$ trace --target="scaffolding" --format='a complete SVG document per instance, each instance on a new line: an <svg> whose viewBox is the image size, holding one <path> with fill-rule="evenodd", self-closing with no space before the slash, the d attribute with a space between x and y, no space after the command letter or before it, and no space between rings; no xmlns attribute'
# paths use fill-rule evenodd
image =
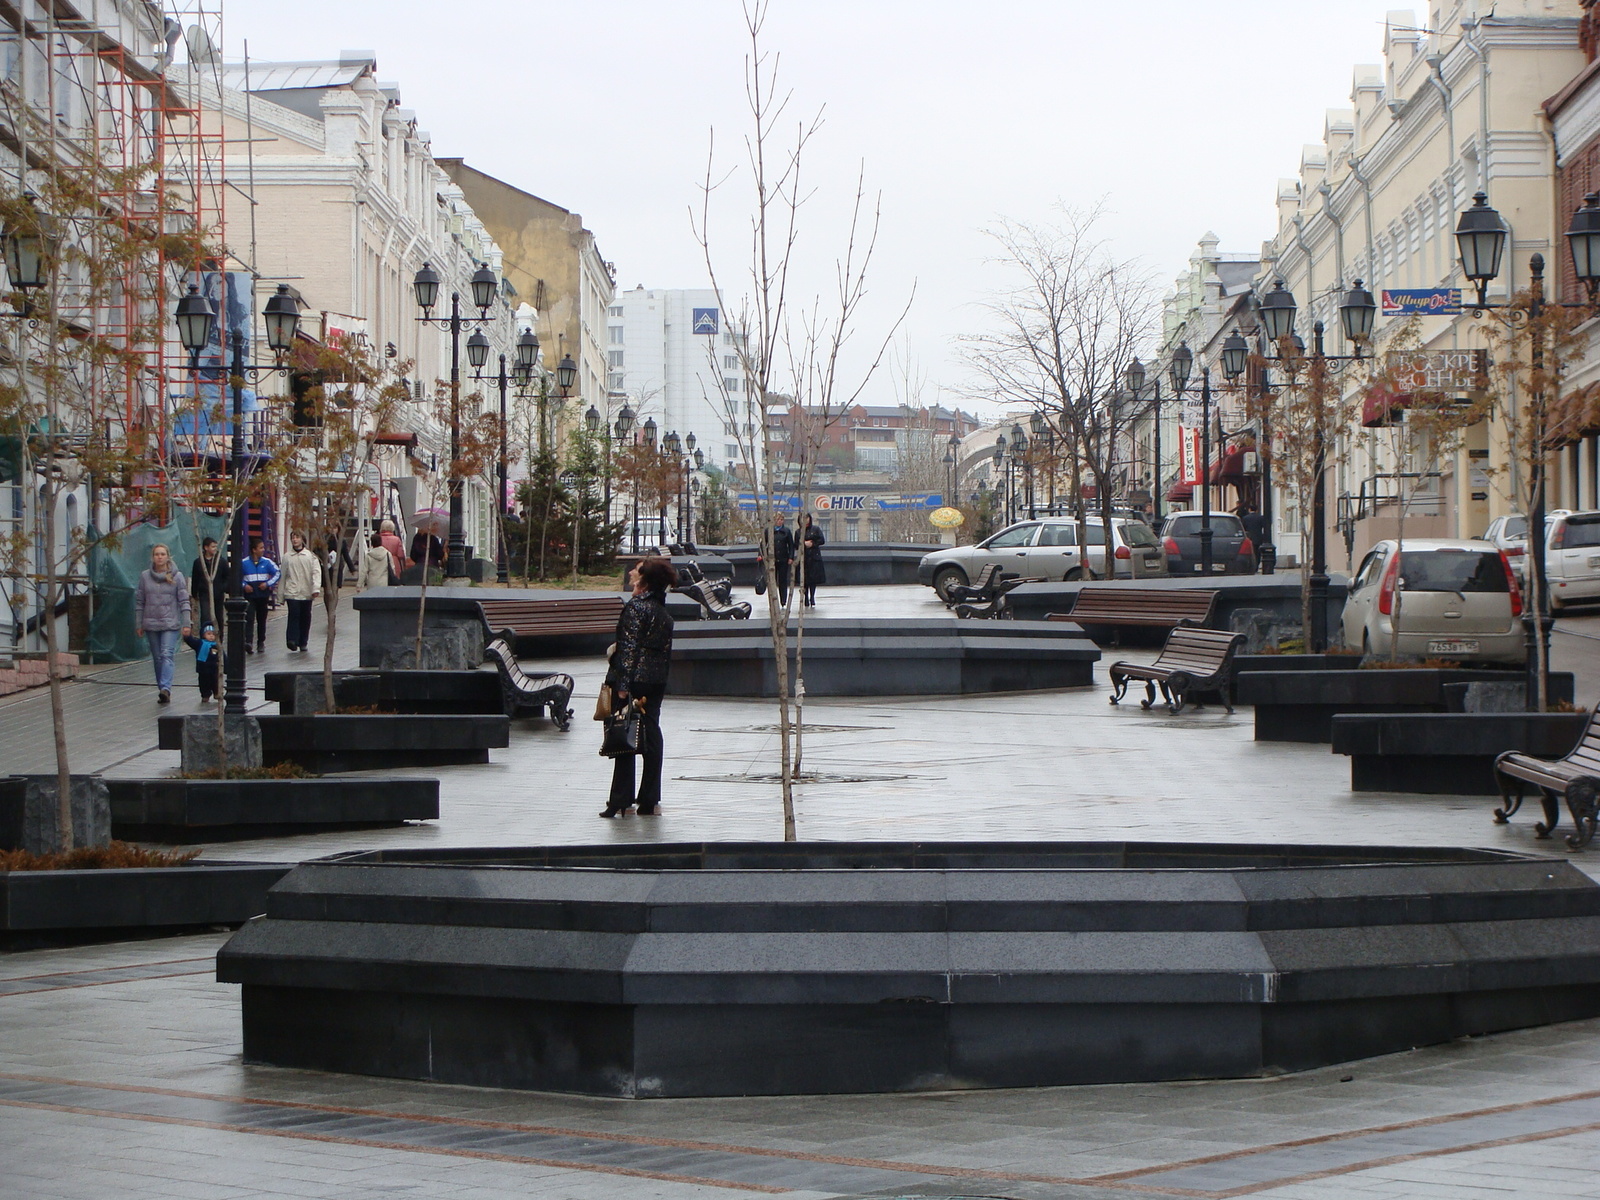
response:
<svg viewBox="0 0 1600 1200"><path fill-rule="evenodd" d="M81 355L73 368L72 409L86 427L72 430L65 444L96 438L124 445L167 446L172 397L190 384L190 363L172 335L171 302L191 281L201 285L223 265L194 253L196 231L210 247L226 247L225 136L221 106L201 101L221 86L222 0L0 0L0 183L18 197L41 191L52 177L74 176L93 197L75 213L46 215L71 227L89 263L115 261L114 279L95 278L93 266L52 282L70 310L73 335L94 352ZM166 502L167 488L162 454L154 453L147 470L117 479L92 479L79 503L87 505L86 523L100 528L141 519ZM30 522L31 481L19 478L9 503L0 502L0 524ZM49 616L12 613L12 639ZM116 245L130 246L137 232L147 250L125 259L111 252ZM53 553L54 519L46 515L43 554ZM27 371L27 349L10 350L14 370ZM69 592L87 590L81 573L65 579ZM61 432L52 429L52 446L60 453Z"/></svg>

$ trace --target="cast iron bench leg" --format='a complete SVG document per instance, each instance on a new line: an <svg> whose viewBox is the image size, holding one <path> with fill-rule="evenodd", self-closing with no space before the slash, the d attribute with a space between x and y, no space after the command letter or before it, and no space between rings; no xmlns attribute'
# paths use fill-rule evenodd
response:
<svg viewBox="0 0 1600 1200"><path fill-rule="evenodd" d="M1544 821L1535 823L1536 835L1538 839L1548 839L1559 822L1559 796L1551 789L1540 785L1541 802L1544 814Z"/></svg>
<svg viewBox="0 0 1600 1200"><path fill-rule="evenodd" d="M1515 779L1498 770L1495 773L1502 800L1502 807L1494 810L1494 823L1505 824L1519 810L1524 798L1525 788L1523 781ZM1513 782L1515 786L1515 793L1513 796L1510 786Z"/></svg>
<svg viewBox="0 0 1600 1200"><path fill-rule="evenodd" d="M1580 849L1587 845L1595 833L1597 814L1600 809L1600 786L1592 777L1573 781L1566 789L1566 803L1576 831L1565 839L1571 849Z"/></svg>

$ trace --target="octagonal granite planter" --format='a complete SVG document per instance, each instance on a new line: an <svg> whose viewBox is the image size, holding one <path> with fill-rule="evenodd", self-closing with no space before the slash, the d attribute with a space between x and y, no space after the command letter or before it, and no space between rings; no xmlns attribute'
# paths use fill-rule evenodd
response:
<svg viewBox="0 0 1600 1200"><path fill-rule="evenodd" d="M289 863L196 862L177 867L0 872L0 945L11 948L156 935L220 925L236 926L265 911L268 889L292 869Z"/></svg>
<svg viewBox="0 0 1600 1200"><path fill-rule="evenodd" d="M1539 757L1560 758L1573 749L1590 719L1584 713L1411 713L1407 714L1342 714L1332 717L1332 753L1351 756L1351 790L1464 795L1499 796L1492 766L1501 752L1517 751Z"/></svg>
<svg viewBox="0 0 1600 1200"><path fill-rule="evenodd" d="M1070 843L690 843L349 854L302 865L271 891L265 917L244 927L218 954L218 980L242 985L244 1058L288 1067L625 1097L750 1095L1058 1085L1258 1075L1306 1068L1494 1031L1600 1015L1600 886L1566 862L1494 851L1438 848Z"/></svg>
<svg viewBox="0 0 1600 1200"><path fill-rule="evenodd" d="M343 828L368 828L434 819L439 817L439 780L363 775L292 779L121 779L108 781L113 833L130 840L186 842L280 835Z"/></svg>
<svg viewBox="0 0 1600 1200"><path fill-rule="evenodd" d="M488 762L490 749L509 746L510 720L502 714L436 715L389 714L383 715L319 715L302 716L258 716L264 765L292 762L316 774ZM182 716L158 717L158 747L182 750Z"/></svg>
<svg viewBox="0 0 1600 1200"><path fill-rule="evenodd" d="M1255 741L1330 742L1335 714L1409 713L1443 713L1449 708L1444 686L1455 683L1494 682L1520 678L1516 673L1504 670L1404 668L1389 669L1241 672L1236 679L1237 703L1254 706ZM1550 699L1571 701L1574 693L1574 676L1566 672L1551 672Z"/></svg>

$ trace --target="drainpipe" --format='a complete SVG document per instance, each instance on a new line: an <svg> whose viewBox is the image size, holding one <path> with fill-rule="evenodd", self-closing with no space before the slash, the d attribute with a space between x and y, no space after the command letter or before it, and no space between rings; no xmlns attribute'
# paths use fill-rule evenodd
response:
<svg viewBox="0 0 1600 1200"><path fill-rule="evenodd" d="M1446 177L1450 195L1450 211L1456 214L1460 208L1457 197L1455 174L1458 152L1454 128L1453 105L1453 93L1444 80L1441 68L1442 56L1435 54L1426 58L1430 71L1428 79L1440 96L1447 134L1448 157ZM1480 163L1484 171L1484 179L1487 180L1487 164L1480 151Z"/></svg>

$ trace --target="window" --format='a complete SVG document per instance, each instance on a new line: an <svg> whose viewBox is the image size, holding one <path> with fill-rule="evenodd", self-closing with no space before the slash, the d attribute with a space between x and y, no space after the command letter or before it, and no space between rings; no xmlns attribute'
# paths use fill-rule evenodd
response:
<svg viewBox="0 0 1600 1200"><path fill-rule="evenodd" d="M725 390L730 394L738 393L740 390L740 379L734 375L729 377L725 377L723 381Z"/></svg>
<svg viewBox="0 0 1600 1200"><path fill-rule="evenodd" d="M1074 524L1068 523L1060 523L1044 526L1040 541L1040 546L1067 547L1076 547L1078 543L1076 528Z"/></svg>
<svg viewBox="0 0 1600 1200"><path fill-rule="evenodd" d="M1600 546L1600 520L1590 519L1570 519L1558 528L1550 543L1552 549L1561 549Z"/></svg>
<svg viewBox="0 0 1600 1200"><path fill-rule="evenodd" d="M623 368L625 365L625 351L615 350L608 353L608 366L612 368Z"/></svg>
<svg viewBox="0 0 1600 1200"><path fill-rule="evenodd" d="M727 370L735 370L739 369L739 358L735 355L725 355L723 358L723 367Z"/></svg>
<svg viewBox="0 0 1600 1200"><path fill-rule="evenodd" d="M1507 593L1511 587L1500 554L1458 549L1439 549L1426 551L1406 551L1401 556L1401 572L1403 587L1409 591ZM1600 523L1588 527L1600 534Z"/></svg>
<svg viewBox="0 0 1600 1200"><path fill-rule="evenodd" d="M607 378L607 388L611 391L622 391L625 387L625 375L621 373L610 373Z"/></svg>
<svg viewBox="0 0 1600 1200"><path fill-rule="evenodd" d="M608 315L612 317L624 317L624 310L622 306L610 306L608 309Z"/></svg>
<svg viewBox="0 0 1600 1200"><path fill-rule="evenodd" d="M831 516L816 521L825 539L831 541L833 537L833 528Z"/></svg>
<svg viewBox="0 0 1600 1200"><path fill-rule="evenodd" d="M875 542L879 542L883 541L883 523L881 518L869 518L869 541Z"/></svg>
<svg viewBox="0 0 1600 1200"><path fill-rule="evenodd" d="M724 456L725 460L731 462L738 461L739 457L739 447L735 444L725 444L725 452Z"/></svg>
<svg viewBox="0 0 1600 1200"><path fill-rule="evenodd" d="M1141 522L1131 521L1116 527L1121 540L1127 545L1135 547L1157 547L1161 545L1151 529Z"/></svg>
<svg viewBox="0 0 1600 1200"><path fill-rule="evenodd" d="M608 338L610 343L616 345L622 345L625 341L624 333L626 327L618 325L608 326Z"/></svg>
<svg viewBox="0 0 1600 1200"><path fill-rule="evenodd" d="M1383 557L1383 553L1380 549L1368 552L1349 588L1352 593L1368 585L1375 578L1379 564Z"/></svg>
<svg viewBox="0 0 1600 1200"><path fill-rule="evenodd" d="M1022 525L1005 530L997 534L984 544L984 549L995 549L1018 548L1030 545L1038 525Z"/></svg>
<svg viewBox="0 0 1600 1200"><path fill-rule="evenodd" d="M860 541L860 523L859 518L847 518L846 525L846 541L854 543Z"/></svg>

